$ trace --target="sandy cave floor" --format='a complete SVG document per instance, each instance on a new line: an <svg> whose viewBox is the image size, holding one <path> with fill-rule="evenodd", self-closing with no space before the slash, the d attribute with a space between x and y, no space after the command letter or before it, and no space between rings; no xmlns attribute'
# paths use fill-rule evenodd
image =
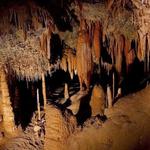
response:
<svg viewBox="0 0 150 150"><path fill-rule="evenodd" d="M86 127L76 132L68 138L66 150L70 150L149 150L150 148L150 91L150 86L141 91L127 96L118 100L115 104L112 109L106 109L105 114L108 119L100 127L96 128L93 126ZM26 150L37 150L37 149L41 150L43 146L41 142L37 139L27 134L23 134L18 137L8 140L0 149L3 150L21 150L19 149Z"/></svg>
<svg viewBox="0 0 150 150"><path fill-rule="evenodd" d="M143 90L134 94L132 94L120 99L114 106L112 109L108 110L105 111L105 114L108 118L104 124L98 129L92 127L83 129L83 131L76 134L70 137L68 141L67 148L69 150L123 150L149 150L150 148L150 86Z"/></svg>

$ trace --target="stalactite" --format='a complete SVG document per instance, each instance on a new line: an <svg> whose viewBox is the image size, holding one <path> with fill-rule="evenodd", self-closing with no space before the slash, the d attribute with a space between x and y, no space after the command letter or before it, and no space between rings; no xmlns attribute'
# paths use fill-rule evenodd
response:
<svg viewBox="0 0 150 150"><path fill-rule="evenodd" d="M100 60L99 62L101 54L101 26L99 21L95 22L93 37L93 44L94 58L94 62L97 64L99 64Z"/></svg>
<svg viewBox="0 0 150 150"><path fill-rule="evenodd" d="M142 54L142 58L143 62L145 58L145 54L146 46L145 48L146 44L146 39L145 34L144 36L142 32L139 32L139 37L141 49Z"/></svg>
<svg viewBox="0 0 150 150"><path fill-rule="evenodd" d="M128 62L127 60L128 64L128 65L132 64L135 58L135 51L132 49L131 48L128 52L127 58Z"/></svg>
<svg viewBox="0 0 150 150"><path fill-rule="evenodd" d="M70 75L71 79L73 79L75 73L76 67L76 56L74 50L70 48L66 49L64 51L63 57L61 61L61 64L60 65L62 69L66 72L68 71Z"/></svg>
<svg viewBox="0 0 150 150"><path fill-rule="evenodd" d="M115 65L116 69L119 74L121 74L122 70L122 65L123 51L125 47L125 40L124 36L120 36L119 40L117 40L117 41L116 45L117 43L116 47L115 58L116 56L115 61L116 59Z"/></svg>
<svg viewBox="0 0 150 150"><path fill-rule="evenodd" d="M67 60L66 56L62 56L64 57L61 59L61 64L60 65L62 69L66 72L67 72Z"/></svg>
<svg viewBox="0 0 150 150"><path fill-rule="evenodd" d="M18 22L18 26L17 24L18 28L19 29L24 29L25 28L25 24L27 19L27 15L26 10L25 8L19 8L21 9L17 10L17 16L16 14L17 19L16 19Z"/></svg>
<svg viewBox="0 0 150 150"><path fill-rule="evenodd" d="M133 63L136 56L135 52L132 48L130 52L129 53L129 57L128 55L129 59L129 63L132 64Z"/></svg>
<svg viewBox="0 0 150 150"><path fill-rule="evenodd" d="M140 36L138 36L138 42L137 40L138 44L138 47L137 56L140 61L143 61L142 52L141 42L140 39L141 41Z"/></svg>
<svg viewBox="0 0 150 150"><path fill-rule="evenodd" d="M41 34L40 38L40 42L41 50L44 52L48 59L50 59L50 55L51 57L50 53L51 55L50 46L50 42L51 36L52 30L51 32L51 27L47 27L43 33Z"/></svg>
<svg viewBox="0 0 150 150"><path fill-rule="evenodd" d="M50 59L51 55L50 46L51 32L50 28L48 28L47 31L47 58Z"/></svg>
<svg viewBox="0 0 150 150"><path fill-rule="evenodd" d="M47 49L47 38L45 33L44 31L40 37L40 43L41 49L46 55Z"/></svg>
<svg viewBox="0 0 150 150"><path fill-rule="evenodd" d="M126 69L128 74L129 69L130 68L128 68L130 63L129 60L128 55L130 51L130 45L131 47L130 41L126 39L125 46L125 50L124 54L125 52L126 64Z"/></svg>
<svg viewBox="0 0 150 150"><path fill-rule="evenodd" d="M108 0L108 7L107 5L108 10L110 10L114 2L114 0Z"/></svg>
<svg viewBox="0 0 150 150"><path fill-rule="evenodd" d="M66 58L68 58L67 63L68 61L68 69L71 79L73 79L74 70L72 69L74 69L73 64L73 60L72 55L70 55Z"/></svg>
<svg viewBox="0 0 150 150"><path fill-rule="evenodd" d="M10 31L12 28L14 33L18 31L19 30L23 32L18 32L19 34L21 33L21 35L18 36L21 37L25 37L22 39L26 40L28 35L29 35L28 32L30 30L34 30L39 32L38 34L39 38L40 36L41 48L49 60L50 58L50 42L52 30L54 29L54 27L52 19L49 13L44 9L39 7L32 2L27 2L27 4L23 5L19 5L17 4L8 8L9 9L9 13L8 13L4 11L3 14L4 18L2 20L3 20L3 24L2 21L0 22L0 30L4 33ZM16 30L13 29L15 26ZM4 30L2 29L1 28L4 28ZM40 32L41 35L39 35ZM2 26L1 24L2 23Z"/></svg>
<svg viewBox="0 0 150 150"><path fill-rule="evenodd" d="M90 47L90 39L87 25L85 20L82 20L80 23L80 27L78 39L77 44L77 70L79 78L80 83L80 87L81 91L83 88L83 84L84 82L88 90L89 87L92 73L93 62L92 61L92 49Z"/></svg>
<svg viewBox="0 0 150 150"><path fill-rule="evenodd" d="M103 59L101 59L101 66L108 72L110 72L112 69L113 65L106 62L103 62Z"/></svg>

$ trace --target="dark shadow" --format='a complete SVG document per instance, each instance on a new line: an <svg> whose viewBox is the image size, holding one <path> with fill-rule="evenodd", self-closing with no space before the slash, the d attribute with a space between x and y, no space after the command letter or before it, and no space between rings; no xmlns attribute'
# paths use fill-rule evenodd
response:
<svg viewBox="0 0 150 150"><path fill-rule="evenodd" d="M56 61L62 57L62 42L58 34L52 34L50 42L51 51L50 52L51 57L50 60L51 65L52 64L56 63Z"/></svg>
<svg viewBox="0 0 150 150"><path fill-rule="evenodd" d="M31 121L33 114L37 109L37 101L36 92L37 88L39 89L39 93L40 105L43 106L43 99L41 85L41 81L35 82L28 82L24 80L25 81L20 81L16 79L12 80L13 82L10 84L9 82L9 87L11 100L14 113L14 117L16 126L22 125L21 126L24 131ZM16 91L17 88L17 93Z"/></svg>
<svg viewBox="0 0 150 150"><path fill-rule="evenodd" d="M144 77L144 65L142 61L141 63L137 57L134 59L134 60L133 64L129 65L129 68L127 78L126 85L125 85L127 89L126 93L129 93L137 91L141 89L142 88L142 84L141 86L140 82Z"/></svg>
<svg viewBox="0 0 150 150"><path fill-rule="evenodd" d="M87 119L91 117L91 108L89 104L91 96L91 94L89 94L87 95L80 100L80 107L78 112L76 116L78 124L78 125L82 125Z"/></svg>
<svg viewBox="0 0 150 150"><path fill-rule="evenodd" d="M54 21L54 22L58 28L58 29L62 31L66 31L67 30L72 31L71 19L70 14L73 17L71 10L69 8L70 4L74 1L72 0L64 0L66 1L58 0L49 0L51 1L45 0L36 0L36 2L38 2L40 6L46 8L50 13Z"/></svg>
<svg viewBox="0 0 150 150"><path fill-rule="evenodd" d="M98 119L104 122L107 120L107 116L105 115L101 116L99 115L95 116L99 118Z"/></svg>

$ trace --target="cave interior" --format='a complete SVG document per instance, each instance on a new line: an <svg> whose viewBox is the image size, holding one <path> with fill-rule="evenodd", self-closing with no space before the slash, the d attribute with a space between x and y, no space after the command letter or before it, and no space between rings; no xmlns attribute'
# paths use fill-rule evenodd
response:
<svg viewBox="0 0 150 150"><path fill-rule="evenodd" d="M111 110L120 101L126 101L121 99L131 94L136 93L148 87L150 79L150 8L149 1L133 0L52 0L51 1L45 0L1 0L0 3L0 63L0 143L4 148L7 144L6 139L10 140L25 133L29 135L33 131L39 141L41 140L46 145L35 149L46 149L61 150L63 143L76 128L85 128L86 124L93 124L98 120L104 124L109 119L105 111ZM53 123L51 117L59 120L61 134L60 139L56 142L49 140L57 133L49 129ZM71 121L72 116L75 121ZM38 131L34 127L39 127ZM10 146L12 148L15 144Z"/></svg>

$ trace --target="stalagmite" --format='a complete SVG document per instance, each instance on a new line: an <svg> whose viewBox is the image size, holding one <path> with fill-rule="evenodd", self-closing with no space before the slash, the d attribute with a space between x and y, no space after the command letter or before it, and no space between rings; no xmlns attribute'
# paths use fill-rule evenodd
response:
<svg viewBox="0 0 150 150"><path fill-rule="evenodd" d="M45 76L46 75L42 74L42 91L44 104L44 111L46 108L47 101L46 92L46 87Z"/></svg>
<svg viewBox="0 0 150 150"><path fill-rule="evenodd" d="M113 72L112 78L113 82L112 80L113 93L113 101L115 97L115 73Z"/></svg>
<svg viewBox="0 0 150 150"><path fill-rule="evenodd" d="M68 85L69 84L65 83L64 93L64 97L66 101L69 97L68 86Z"/></svg>
<svg viewBox="0 0 150 150"><path fill-rule="evenodd" d="M2 105L1 105L3 116L3 125L6 132L10 135L15 135L16 133L15 129L14 116L10 100L9 91L7 81L6 75L4 71L2 70L1 69L0 76L0 85L1 89L0 89L2 93L2 98L1 96L2 100Z"/></svg>
<svg viewBox="0 0 150 150"><path fill-rule="evenodd" d="M108 104L108 108L111 108L113 106L113 102L111 90L109 85L107 85L107 96Z"/></svg>
<svg viewBox="0 0 150 150"><path fill-rule="evenodd" d="M118 89L116 98L119 98L122 94L122 90L120 86Z"/></svg>
<svg viewBox="0 0 150 150"><path fill-rule="evenodd" d="M101 86L99 85L95 85L93 89L91 98L90 102L91 110L91 115L94 116L99 115L103 116L104 115L105 103L105 95L103 90Z"/></svg>
<svg viewBox="0 0 150 150"><path fill-rule="evenodd" d="M149 65L150 61L149 63L150 57L150 38L147 34L147 73L149 73L150 67L150 63Z"/></svg>
<svg viewBox="0 0 150 150"><path fill-rule="evenodd" d="M37 89L37 106L38 116L38 120L41 120L41 117L40 106L39 93L39 89Z"/></svg>

